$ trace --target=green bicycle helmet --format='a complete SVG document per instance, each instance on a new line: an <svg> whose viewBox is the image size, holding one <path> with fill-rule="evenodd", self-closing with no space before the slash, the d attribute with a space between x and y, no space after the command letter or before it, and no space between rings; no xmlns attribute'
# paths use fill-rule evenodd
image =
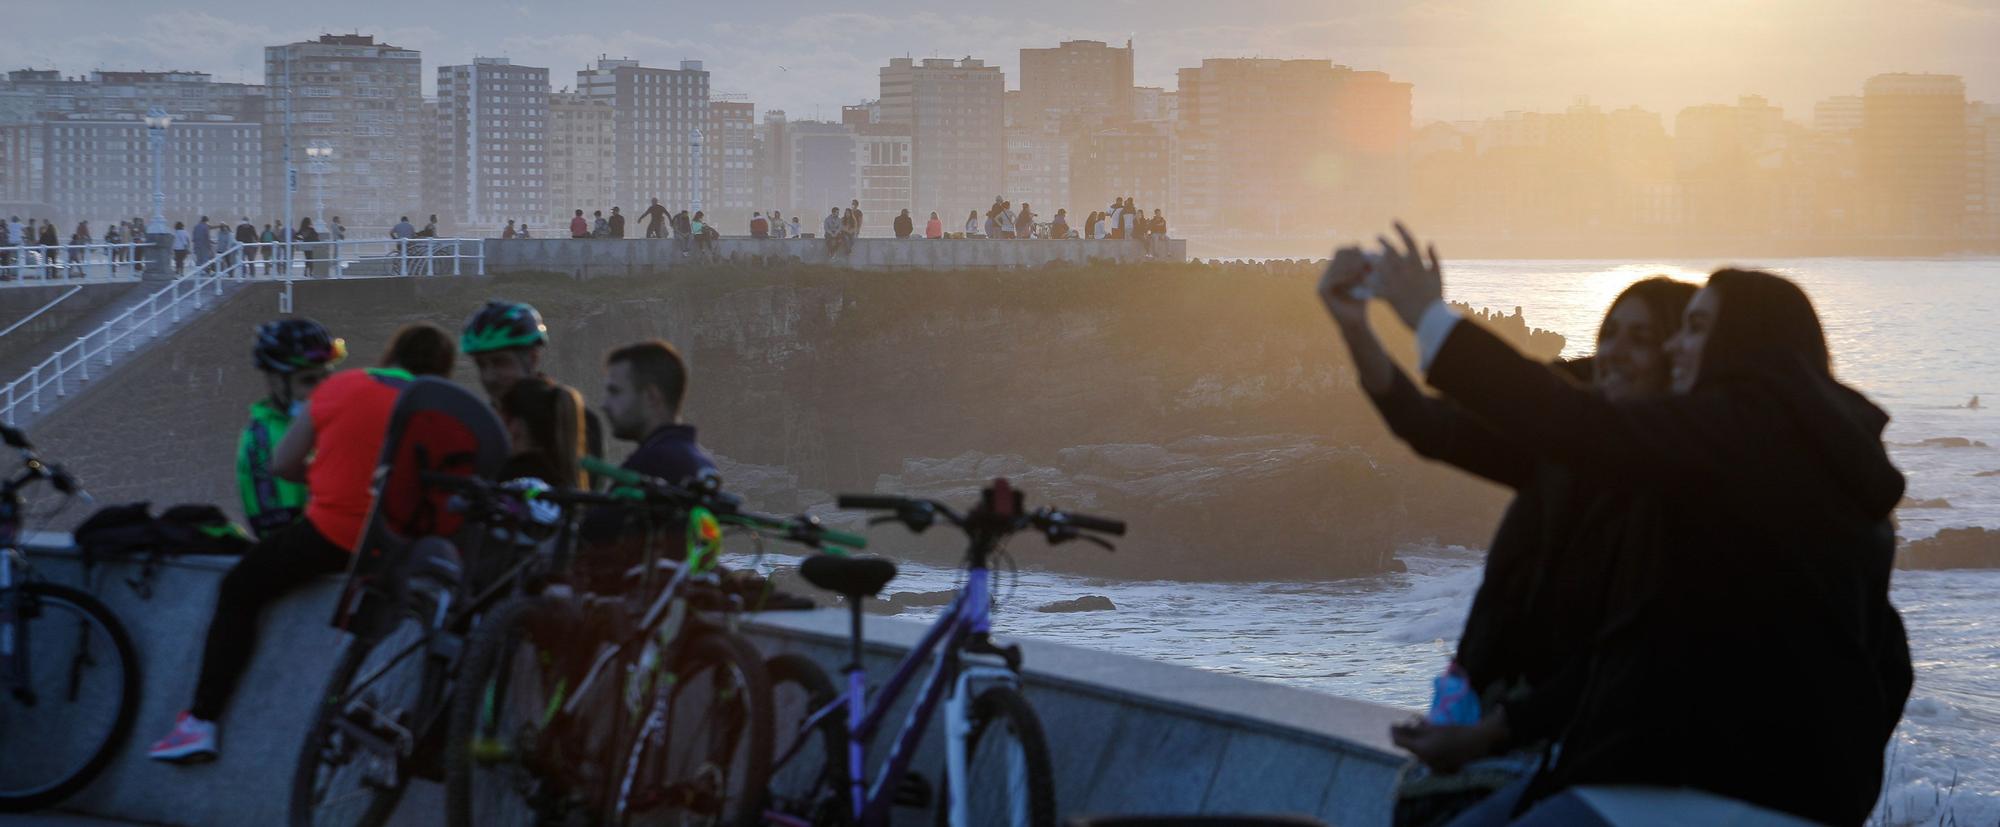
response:
<svg viewBox="0 0 2000 827"><path fill-rule="evenodd" d="M465 354L470 355L514 348L548 344L549 339L546 327L537 310L526 303L490 301L466 322L462 332L460 348Z"/></svg>

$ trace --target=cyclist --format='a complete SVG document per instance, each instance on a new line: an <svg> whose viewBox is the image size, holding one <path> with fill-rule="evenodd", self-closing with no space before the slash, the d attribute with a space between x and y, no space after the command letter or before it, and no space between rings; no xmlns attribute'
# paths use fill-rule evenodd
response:
<svg viewBox="0 0 2000 827"><path fill-rule="evenodd" d="M253 652L258 616L269 602L318 577L345 571L372 502L370 483L398 393L418 376L450 376L457 351L447 331L428 323L415 323L398 330L376 368L343 370L321 382L274 452L271 466L279 476L308 483L305 518L262 538L222 580L191 707L179 715L172 730L148 750L152 759L179 763L210 761L218 756L216 724Z"/></svg>
<svg viewBox="0 0 2000 827"><path fill-rule="evenodd" d="M295 522L303 513L308 498L305 485L280 478L272 468L272 454L315 389L346 354L344 341L333 337L325 327L308 318L298 317L269 321L258 327L253 356L255 367L265 374L268 394L250 405L250 420L238 443L237 470L245 517L259 538L270 536Z"/></svg>
<svg viewBox="0 0 2000 827"><path fill-rule="evenodd" d="M467 320L461 334L460 349L471 358L478 371L480 384L497 409L513 383L528 377L540 377L558 385L541 371L545 350L550 340L542 317L534 307L525 303L494 300L488 302ZM584 448L589 456L603 456L602 426L596 415L584 410Z"/></svg>
<svg viewBox="0 0 2000 827"><path fill-rule="evenodd" d="M688 381L687 367L678 350L665 341L647 340L618 348L607 354L604 411L614 438L639 443L621 467L671 482L682 482L715 470L713 458L697 443L695 426L681 422L681 412ZM638 539L632 535L631 514L623 509L596 509L585 520L580 534L585 543L605 550L582 555L579 562L590 561L584 572L591 580L620 571L638 561ZM684 550L670 542L667 551L676 554Z"/></svg>

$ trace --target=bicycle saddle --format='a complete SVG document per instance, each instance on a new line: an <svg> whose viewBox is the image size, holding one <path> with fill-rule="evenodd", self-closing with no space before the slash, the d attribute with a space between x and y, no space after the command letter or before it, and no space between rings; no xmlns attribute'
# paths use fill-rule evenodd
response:
<svg viewBox="0 0 2000 827"><path fill-rule="evenodd" d="M852 598L877 595L885 585L897 575L897 567L892 561L878 557L850 557L823 554L810 557L801 564L799 571L806 580L816 586Z"/></svg>

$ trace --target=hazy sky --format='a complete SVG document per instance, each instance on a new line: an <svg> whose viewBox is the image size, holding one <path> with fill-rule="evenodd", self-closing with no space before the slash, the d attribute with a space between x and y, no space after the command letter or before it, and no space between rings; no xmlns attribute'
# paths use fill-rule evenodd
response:
<svg viewBox="0 0 2000 827"><path fill-rule="evenodd" d="M1308 57L1387 72L1414 85L1418 119L1482 117L1512 109L1557 110L1581 95L1606 108L1636 104L1671 115L1683 106L1763 93L1793 118L1808 119L1813 100L1857 91L1867 75L1892 71L1962 74L1972 98L2000 103L2000 0L1304 0L1080 0L1076 2L804 2L797 0L498 2L376 0L208 6L126 0L15 4L7 10L6 61L78 74L94 69L200 69L228 81L261 81L261 47L331 32L359 31L424 53L426 91L434 84L434 67L489 55L549 68L555 86L573 85L575 72L603 53L667 67L687 57L706 61L716 91L747 91L760 109L785 108L795 117L838 117L838 105L876 96L878 68L891 56L976 56L1003 66L1014 89L1019 47L1052 46L1062 39L1135 40L1137 82L1174 89L1175 70L1209 57Z"/></svg>

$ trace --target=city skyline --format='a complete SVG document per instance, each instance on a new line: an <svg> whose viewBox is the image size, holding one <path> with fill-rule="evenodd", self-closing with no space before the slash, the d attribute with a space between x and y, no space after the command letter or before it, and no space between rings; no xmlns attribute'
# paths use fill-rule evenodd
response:
<svg viewBox="0 0 2000 827"><path fill-rule="evenodd" d="M427 66L469 64L479 56L550 68L555 88L602 55L660 67L701 60L716 78L715 91L746 93L760 110L782 109L799 119L839 120L839 107L878 97L875 75L887 57L975 57L1002 68L1008 89L1020 88L1019 50L1075 39L1134 42L1135 83L1173 90L1177 71L1213 57L1311 58L1390 74L1417 87L1413 112L1416 122L1474 120L1514 111L1559 111L1580 97L1610 107L1638 106L1670 115L1685 107L1760 95L1802 121L1820 99L1849 92L1868 76L1883 72L1929 72L1962 75L1969 100L2000 100L2000 17L2000 6L1949 0L1902 2L1773 0L1750 11L1716 0L1656 8L1639 3L1400 2L1329 5L1283 0L1187 9L1127 3L1038 6L1052 13L1009 17L975 14L943 15L909 3L873 4L868 11L816 13L806 4L782 0L742 9L702 9L709 17L697 24L636 4L600 2L579 16L571 9L514 4L473 9L455 5L412 7L362 0L309 24L285 25L215 17L204 12L146 12L137 3L109 2L110 14L143 24L111 32L81 30L55 10L23 9L9 15L27 46L16 51L18 65L82 76L93 69L208 71L219 82L261 83L264 46L355 30L424 53ZM629 24L610 36L594 33L608 19ZM434 77L425 72L424 95L436 96Z"/></svg>

